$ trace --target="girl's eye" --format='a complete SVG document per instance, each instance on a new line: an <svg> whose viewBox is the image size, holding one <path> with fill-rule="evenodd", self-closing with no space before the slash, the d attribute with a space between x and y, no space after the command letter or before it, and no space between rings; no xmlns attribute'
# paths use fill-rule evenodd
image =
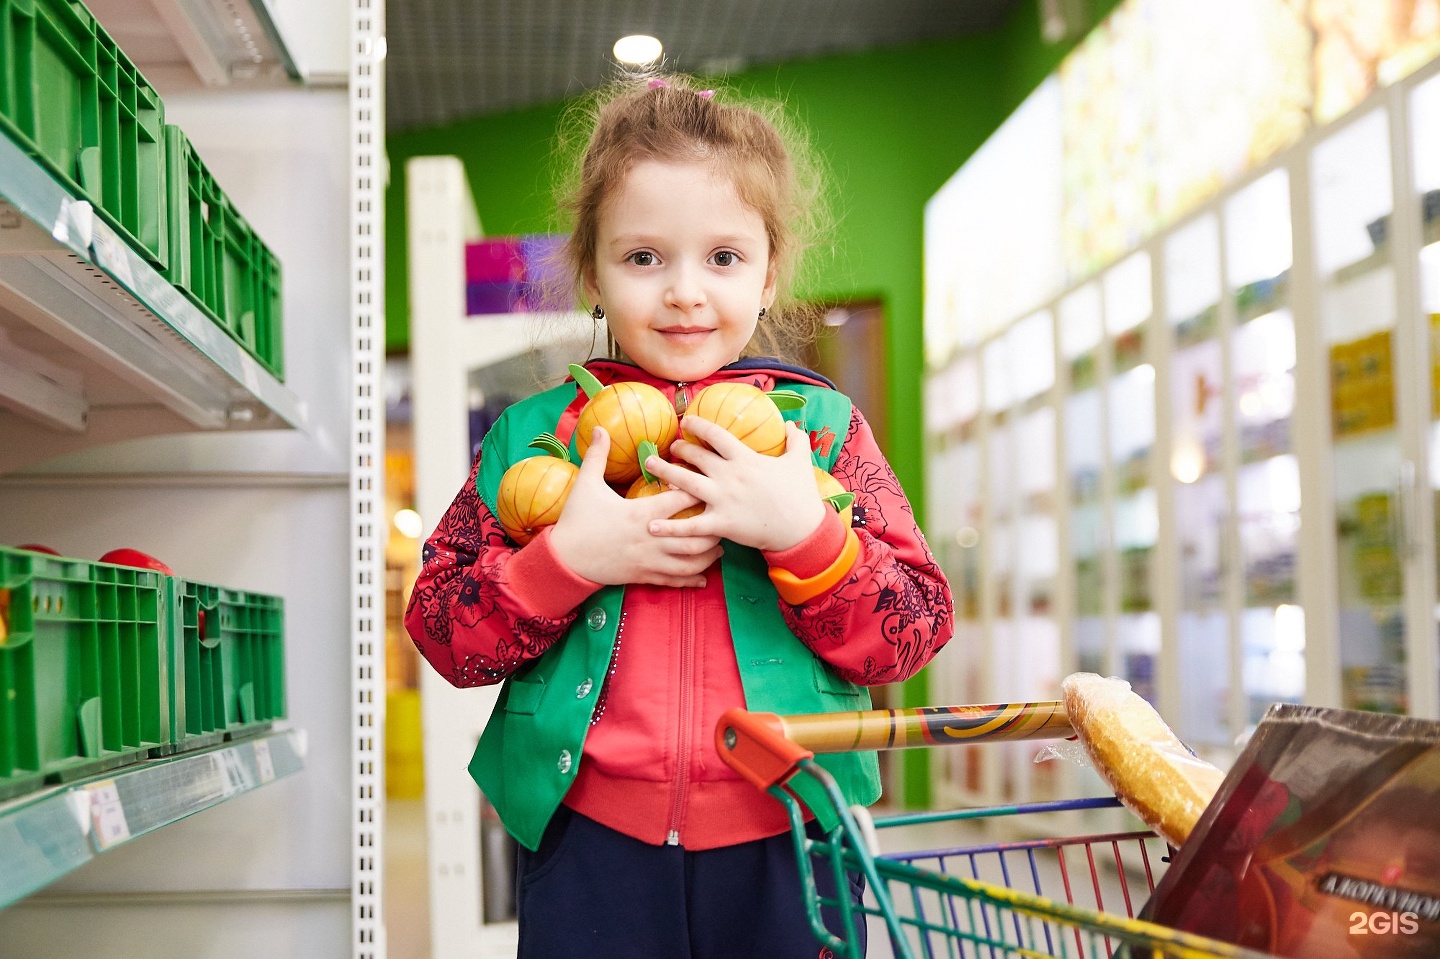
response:
<svg viewBox="0 0 1440 959"><path fill-rule="evenodd" d="M717 265L723 267L733 266L737 259L737 255L731 251L721 251L715 254L714 259Z"/></svg>
<svg viewBox="0 0 1440 959"><path fill-rule="evenodd" d="M655 259L654 255L647 251L638 251L630 255L628 259L637 266L647 266L654 265Z"/></svg>

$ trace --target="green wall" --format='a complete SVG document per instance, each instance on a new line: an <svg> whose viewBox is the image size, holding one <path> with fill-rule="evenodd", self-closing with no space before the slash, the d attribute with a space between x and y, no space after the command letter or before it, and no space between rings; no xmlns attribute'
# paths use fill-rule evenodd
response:
<svg viewBox="0 0 1440 959"><path fill-rule="evenodd" d="M1021 0L1008 22L992 33L856 55L834 56L749 71L729 79L739 90L780 97L803 123L831 169L836 221L833 256L828 250L801 295L824 300L881 299L888 320L889 459L920 516L924 516L921 419L923 207L928 199L1060 62L1073 44L1047 45L1041 39L1036 0ZM550 142L562 104L550 105L387 137L390 171L386 212L387 348L402 351L408 342L404 201L404 161L414 155L453 154L464 162L483 229L491 236L551 230ZM906 763L907 805L927 804L923 762ZM1091 23L1100 22L1121 0L1090 0ZM905 696L908 705L925 704L924 684L909 684Z"/></svg>

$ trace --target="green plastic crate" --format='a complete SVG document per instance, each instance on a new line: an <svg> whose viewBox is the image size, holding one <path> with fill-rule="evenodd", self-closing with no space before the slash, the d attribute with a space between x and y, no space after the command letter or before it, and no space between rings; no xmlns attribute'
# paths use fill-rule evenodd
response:
<svg viewBox="0 0 1440 959"><path fill-rule="evenodd" d="M280 262L229 201L181 129L169 125L165 130L169 200L170 259L166 277L274 375L283 382L283 326Z"/></svg>
<svg viewBox="0 0 1440 959"><path fill-rule="evenodd" d="M178 578L170 579L173 630L170 654L171 703L170 751L198 748L226 739L262 731L286 716L283 598L270 595L240 591Z"/></svg>
<svg viewBox="0 0 1440 959"><path fill-rule="evenodd" d="M160 97L84 6L69 0L0 0L0 129L37 158L75 195L89 200L104 220L129 242L136 252L163 268L168 258L167 199L163 128L163 104Z"/></svg>
<svg viewBox="0 0 1440 959"><path fill-rule="evenodd" d="M0 797L19 795L44 782L78 778L143 758L160 749L169 737L167 577L156 572L0 548L0 612L5 634L0 643Z"/></svg>

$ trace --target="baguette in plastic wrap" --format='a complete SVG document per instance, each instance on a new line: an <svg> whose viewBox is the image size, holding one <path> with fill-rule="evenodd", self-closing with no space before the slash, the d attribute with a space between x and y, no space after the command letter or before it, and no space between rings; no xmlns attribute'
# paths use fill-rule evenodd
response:
<svg viewBox="0 0 1440 959"><path fill-rule="evenodd" d="M1223 780L1224 772L1192 755L1148 702L1134 692L1124 680L1077 672L1061 682L1067 714L1094 767L1114 790L1122 803L1175 848L1182 845Z"/></svg>

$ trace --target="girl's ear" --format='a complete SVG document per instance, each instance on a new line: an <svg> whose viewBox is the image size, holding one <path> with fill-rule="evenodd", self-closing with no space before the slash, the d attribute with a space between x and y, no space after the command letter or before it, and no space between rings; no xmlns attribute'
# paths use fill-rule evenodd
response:
<svg viewBox="0 0 1440 959"><path fill-rule="evenodd" d="M768 309L773 303L775 299L778 279L777 272L777 268L772 258L767 270L765 285L762 289L762 305Z"/></svg>
<svg viewBox="0 0 1440 959"><path fill-rule="evenodd" d="M582 281L583 289L588 305L592 307L601 302L594 267L590 266L582 270Z"/></svg>

